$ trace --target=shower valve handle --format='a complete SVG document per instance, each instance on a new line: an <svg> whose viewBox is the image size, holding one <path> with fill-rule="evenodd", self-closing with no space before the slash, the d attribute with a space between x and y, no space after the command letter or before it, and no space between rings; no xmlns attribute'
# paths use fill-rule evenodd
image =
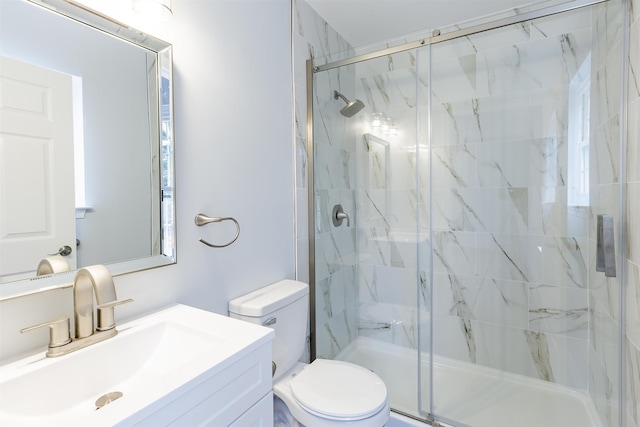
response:
<svg viewBox="0 0 640 427"><path fill-rule="evenodd" d="M348 228L350 225L350 220L348 214L346 214L343 210L342 206L339 204L334 206L332 216L332 221L334 226L337 227L341 225L342 225L342 221L346 219Z"/></svg>

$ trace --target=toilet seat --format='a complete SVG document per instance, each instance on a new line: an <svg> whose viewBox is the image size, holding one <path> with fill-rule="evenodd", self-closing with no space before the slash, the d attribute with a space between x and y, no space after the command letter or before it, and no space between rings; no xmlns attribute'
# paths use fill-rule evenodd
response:
<svg viewBox="0 0 640 427"><path fill-rule="evenodd" d="M291 393L296 402L303 408L310 413L323 418L332 420L351 421L365 419L378 412L387 404L387 392L386 387L380 378L375 374L367 369L357 365L345 362L334 360L317 359L290 380Z"/></svg>

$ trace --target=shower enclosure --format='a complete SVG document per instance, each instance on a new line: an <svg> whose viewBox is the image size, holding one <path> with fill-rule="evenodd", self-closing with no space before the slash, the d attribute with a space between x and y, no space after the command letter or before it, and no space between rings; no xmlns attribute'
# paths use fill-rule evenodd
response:
<svg viewBox="0 0 640 427"><path fill-rule="evenodd" d="M624 208L623 90L625 4L622 0L557 2L434 31L419 40L338 61L318 57L307 64L309 205L311 312L311 357L348 360L373 370L385 380L393 411L430 423L443 422L458 426L619 426L621 406L621 302ZM606 254L616 271L600 269L599 238L614 239ZM359 101L365 107L348 117L339 110ZM598 218L613 219L613 229L599 229Z"/></svg>

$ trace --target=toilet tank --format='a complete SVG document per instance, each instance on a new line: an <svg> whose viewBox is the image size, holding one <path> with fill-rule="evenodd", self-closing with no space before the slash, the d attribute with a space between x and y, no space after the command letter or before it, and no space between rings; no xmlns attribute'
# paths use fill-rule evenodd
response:
<svg viewBox="0 0 640 427"><path fill-rule="evenodd" d="M274 329L275 334L272 353L276 368L274 380L286 372L301 358L305 348L309 305L309 292L307 284L292 280L283 280L229 301L229 313L230 317L265 326Z"/></svg>

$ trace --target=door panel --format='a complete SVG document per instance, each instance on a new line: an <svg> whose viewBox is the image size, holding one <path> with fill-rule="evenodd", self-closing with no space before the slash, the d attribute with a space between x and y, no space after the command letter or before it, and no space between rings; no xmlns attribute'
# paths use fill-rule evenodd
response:
<svg viewBox="0 0 640 427"><path fill-rule="evenodd" d="M0 276L4 280L32 276L40 260L57 251L62 246L69 246L74 249L66 259L71 269L75 269L75 223L72 89L71 76L28 64L2 56L0 66Z"/></svg>

